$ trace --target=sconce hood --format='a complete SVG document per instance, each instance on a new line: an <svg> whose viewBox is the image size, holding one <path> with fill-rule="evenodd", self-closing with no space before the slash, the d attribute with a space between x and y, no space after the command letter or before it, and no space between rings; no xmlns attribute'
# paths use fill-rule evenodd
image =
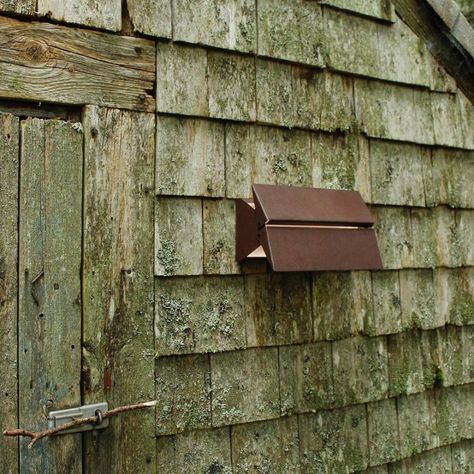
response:
<svg viewBox="0 0 474 474"><path fill-rule="evenodd" d="M374 222L366 205L357 191L307 188L255 184L252 188L254 201L242 199L236 201L236 258L240 262L248 258L267 258L274 271L305 271L382 269L382 263L373 226Z"/></svg>

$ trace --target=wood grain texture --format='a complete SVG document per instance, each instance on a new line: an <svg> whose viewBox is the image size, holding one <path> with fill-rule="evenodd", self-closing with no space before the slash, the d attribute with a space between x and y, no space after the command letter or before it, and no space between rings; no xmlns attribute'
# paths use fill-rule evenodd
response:
<svg viewBox="0 0 474 474"><path fill-rule="evenodd" d="M464 148L463 123L462 125L463 118L461 114L461 109L457 95L441 93L431 93L432 110L434 126L434 138L436 145L441 145L451 147Z"/></svg>
<svg viewBox="0 0 474 474"><path fill-rule="evenodd" d="M255 76L255 62L253 58L244 56L231 55L215 51L209 51L207 56L208 62L207 74L208 80L209 108L209 115L214 118L247 121L254 121L256 117Z"/></svg>
<svg viewBox="0 0 474 474"><path fill-rule="evenodd" d="M370 178L368 145L362 137L352 134L339 134L315 133L311 136L311 141L313 186L319 188L358 190L364 198L368 197L367 201L370 201Z"/></svg>
<svg viewBox="0 0 474 474"><path fill-rule="evenodd" d="M363 15L379 19L393 22L395 19L395 10L390 0L374 0L370 1L364 0L317 0L320 4L327 5Z"/></svg>
<svg viewBox="0 0 474 474"><path fill-rule="evenodd" d="M424 169L431 166L430 156L425 153L426 149L412 144L395 143L388 141L370 140L370 166L371 188L372 192L371 203L411 206L425 206Z"/></svg>
<svg viewBox="0 0 474 474"><path fill-rule="evenodd" d="M377 272L371 272L373 301L373 311L369 311L364 322L364 333L371 336L396 333L401 331L401 310L400 291L399 276L397 271L379 271Z"/></svg>
<svg viewBox="0 0 474 474"><path fill-rule="evenodd" d="M61 0L37 0L37 13L62 22L79 24L108 30L117 31L121 30L121 0L69 0L65 1Z"/></svg>
<svg viewBox="0 0 474 474"><path fill-rule="evenodd" d="M0 12L14 13L28 15L32 15L35 13L36 1L34 0L0 0Z"/></svg>
<svg viewBox="0 0 474 474"><path fill-rule="evenodd" d="M458 98L459 104L461 111L463 132L464 138L464 148L474 150L474 101L470 101L461 91L458 91Z"/></svg>
<svg viewBox="0 0 474 474"><path fill-rule="evenodd" d="M203 268L205 274L236 274L240 273L240 267L235 257L235 243L236 239L235 228L235 204L233 200L225 200L205 199L203 202Z"/></svg>
<svg viewBox="0 0 474 474"><path fill-rule="evenodd" d="M252 197L251 187L253 183L290 185L299 186L311 186L312 163L311 152L311 134L305 131L237 124L226 124L226 166L227 196L233 198Z"/></svg>
<svg viewBox="0 0 474 474"><path fill-rule="evenodd" d="M436 413L434 396L431 391L411 396L401 397L398 400L398 413L400 440L400 450L402 458L409 457L416 453L437 447L438 438L436 435Z"/></svg>
<svg viewBox="0 0 474 474"><path fill-rule="evenodd" d="M162 43L157 44L156 76L157 86L156 97L157 111L186 115L209 116L208 85L207 69L208 61L206 49L185 47L174 43Z"/></svg>
<svg viewBox="0 0 474 474"><path fill-rule="evenodd" d="M188 119L165 116L157 116L156 181L156 194L182 196L204 196L221 197L225 194L224 137L224 124L198 119Z"/></svg>
<svg viewBox="0 0 474 474"><path fill-rule="evenodd" d="M80 281L82 193L82 133L69 122L28 119L21 124L22 161L20 182L19 277L19 424L34 430L45 429L48 411L80 405L81 337ZM21 472L81 472L81 437L58 437L32 451L27 448L28 440L22 440L20 444Z"/></svg>
<svg viewBox="0 0 474 474"><path fill-rule="evenodd" d="M333 342L332 347L334 391L335 403L340 406L344 406L378 400L386 398L388 394L389 384L387 342L385 337L373 337L369 338L359 336Z"/></svg>
<svg viewBox="0 0 474 474"><path fill-rule="evenodd" d="M85 148L83 298L83 400L87 403L107 401L111 407L154 399L153 302L153 230L154 136L155 118L153 114L141 114L88 106L84 114ZM95 436L87 435L85 447L86 467L89 472L154 472L155 443L154 438L154 410L116 418L109 429Z"/></svg>
<svg viewBox="0 0 474 474"><path fill-rule="evenodd" d="M1 171L0 186L0 239L0 348L0 370L1 390L0 394L2 401L0 405L0 432L17 425L17 406L18 402L17 385L17 352L16 348L17 332L17 256L18 238L17 225L18 203L19 145L19 119L10 115L0 115L0 167ZM17 442L13 440L9 440L0 443L0 457L5 474L13 474L17 472L18 463Z"/></svg>
<svg viewBox="0 0 474 474"><path fill-rule="evenodd" d="M134 31L153 36L171 38L172 32L172 20L171 16L172 12L171 4L171 0L127 0L127 6L130 19L133 25Z"/></svg>
<svg viewBox="0 0 474 474"><path fill-rule="evenodd" d="M424 452L421 453L408 459L403 460L396 463L390 464L390 473L397 474L401 474L419 472L436 472L440 473L459 472L469 472L461 467L457 468L457 463L460 461L456 454L451 455L451 450L449 446L446 446ZM452 463L454 463L457 469L452 470ZM463 467L472 466L469 462Z"/></svg>
<svg viewBox="0 0 474 474"><path fill-rule="evenodd" d="M145 40L70 28L45 23L23 22L8 18L0 18L0 72L2 79L0 86L0 95L5 98L72 104L94 104L141 110L154 110L153 90L155 74L155 48L152 42Z"/></svg>
<svg viewBox="0 0 474 474"><path fill-rule="evenodd" d="M164 197L157 199L155 209L155 275L161 276L180 275L199 275L203 273L203 244L202 221L202 199L189 198Z"/></svg>
<svg viewBox="0 0 474 474"><path fill-rule="evenodd" d="M236 50L246 52L254 52L256 48L256 2L252 0L196 0L192 1L184 0L175 0L174 5L174 40L207 45L225 49Z"/></svg>
<svg viewBox="0 0 474 474"><path fill-rule="evenodd" d="M371 306L371 281L369 272L361 271L357 272L326 272L313 275L313 292L314 336L316 340L335 340L353 336L361 332L366 318L370 318Z"/></svg>
<svg viewBox="0 0 474 474"><path fill-rule="evenodd" d="M247 346L251 347L296 344L311 341L313 333L310 285L310 279L306 273L277 273L257 275L246 275L244 279L244 309L243 316L246 326Z"/></svg>
<svg viewBox="0 0 474 474"><path fill-rule="evenodd" d="M431 106L431 95L426 91L375 81L369 81L361 79L354 79L355 97L355 107L357 118L363 132L374 138L384 138L430 145L434 143L434 133L433 118Z"/></svg>

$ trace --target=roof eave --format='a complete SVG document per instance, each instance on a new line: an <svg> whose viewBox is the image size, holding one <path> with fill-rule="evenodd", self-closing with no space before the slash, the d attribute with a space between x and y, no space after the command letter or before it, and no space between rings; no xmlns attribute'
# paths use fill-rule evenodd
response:
<svg viewBox="0 0 474 474"><path fill-rule="evenodd" d="M473 104L474 102L474 30L469 23L454 0L392 0L397 12L405 22L418 36L424 40L432 54L440 63L455 79L459 87L466 95Z"/></svg>

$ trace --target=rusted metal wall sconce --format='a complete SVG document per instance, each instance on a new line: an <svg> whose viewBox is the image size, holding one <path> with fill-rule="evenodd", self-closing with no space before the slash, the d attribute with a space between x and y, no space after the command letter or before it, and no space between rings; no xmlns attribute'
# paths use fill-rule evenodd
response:
<svg viewBox="0 0 474 474"><path fill-rule="evenodd" d="M274 271L305 271L382 269L382 263L373 226L374 222L366 205L358 192L353 191L305 188L255 184L253 188L253 201L242 199L236 201L236 257L239 262L249 258L267 258Z"/></svg>

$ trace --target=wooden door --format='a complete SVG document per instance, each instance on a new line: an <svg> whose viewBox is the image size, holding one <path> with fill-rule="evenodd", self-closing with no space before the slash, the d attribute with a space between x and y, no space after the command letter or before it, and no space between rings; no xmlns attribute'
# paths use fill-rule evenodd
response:
<svg viewBox="0 0 474 474"><path fill-rule="evenodd" d="M83 122L38 118L22 118L0 113L0 297L0 430L18 427L34 430L45 430L49 411L108 401L110 407L155 399L153 238L155 115L87 106L83 110ZM137 416L130 415L114 419L106 430L47 438L28 450L29 439L0 438L0 472L5 473L100 473L155 472L155 417L153 409Z"/></svg>

